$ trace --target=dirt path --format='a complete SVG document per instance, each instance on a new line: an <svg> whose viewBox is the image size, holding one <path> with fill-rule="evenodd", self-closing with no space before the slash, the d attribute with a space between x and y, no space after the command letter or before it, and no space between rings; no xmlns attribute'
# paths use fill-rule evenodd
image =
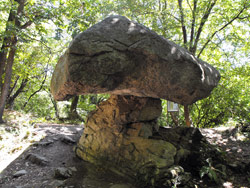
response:
<svg viewBox="0 0 250 188"><path fill-rule="evenodd" d="M65 126L59 125L44 125L40 124L35 132L38 134L45 134L46 136L40 141L35 143L27 149L1 173L0 186L2 188L54 188L58 187L71 188L109 188L118 184L125 184L127 181L105 171L98 169L76 157L75 153L73 151L75 143L79 138L82 132L83 128L76 125L71 126L69 125ZM68 170L72 173L71 178L65 179L63 176L55 177L55 171L59 168ZM14 177L16 172L20 172L21 171L26 172L18 177ZM38 160L33 158L38 157ZM131 185L127 184L128 188Z"/></svg>
<svg viewBox="0 0 250 188"><path fill-rule="evenodd" d="M244 141L244 137L240 136L242 135L237 135L237 131L233 128L223 127L218 127L220 128L202 129L201 130L202 134L204 135L211 144L219 146L219 147L227 153L228 157L228 158L232 164L235 163L240 163L249 164L250 162L250 141Z"/></svg>
<svg viewBox="0 0 250 188"><path fill-rule="evenodd" d="M73 151L75 143L76 143L82 133L83 127L76 125L61 125L53 124L47 125L41 124L35 129L35 134L40 135L44 135L43 139L35 143L28 148L15 160L3 170L0 176L0 188L54 188L58 187L71 188L133 188L132 183L100 168L96 168L76 157ZM229 158L232 168L240 164L250 164L250 142L243 142L233 136L231 129L202 129L201 132L207 138L210 143L218 145L221 149L225 151ZM247 178L248 174L243 177L238 176L232 179L231 185L229 181L224 187L238 187L234 184L242 184L242 187L247 187L248 182ZM19 174L14 173L19 172Z"/></svg>

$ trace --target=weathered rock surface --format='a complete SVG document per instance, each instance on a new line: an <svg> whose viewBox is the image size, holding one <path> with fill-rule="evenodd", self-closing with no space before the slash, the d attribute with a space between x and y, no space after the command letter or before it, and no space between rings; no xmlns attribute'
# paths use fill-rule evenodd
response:
<svg viewBox="0 0 250 188"><path fill-rule="evenodd" d="M190 104L200 99L207 97L218 82L220 78L219 72L213 67L201 60L196 58L185 49L158 35L146 27L121 16L110 16L101 22L93 26L80 34L74 39L65 53L60 59L54 71L51 83L51 92L56 100L63 100L73 95L79 95L91 93L109 93L119 95L131 95L145 97L161 98L173 101L180 104Z"/></svg>
<svg viewBox="0 0 250 188"><path fill-rule="evenodd" d="M159 99L130 96L111 96L108 100L103 102L98 106L97 110L91 113L86 123L84 132L79 141L76 151L77 155L83 159L92 163L111 170L119 174L130 178L134 180L143 182L143 186L149 185L153 182L161 187L172 187L171 182L176 181L181 178L181 183L186 184L191 177L190 173L184 172L183 168L193 171L199 172L199 168L203 166L209 152L205 151L202 145L203 137L198 129L185 127L179 127L171 129L161 128L157 127L156 119L161 115L161 103Z"/></svg>
<svg viewBox="0 0 250 188"><path fill-rule="evenodd" d="M184 105L189 105L200 99L207 97L219 81L220 75L217 70L205 62L196 58L186 50L162 37L144 26L120 16L110 16L77 36L72 42L66 52L60 59L54 71L51 83L51 92L56 100L64 100L74 95L79 95L91 93L111 93L111 97L97 106L97 110L90 113L82 136L79 141L75 151L79 157L94 164L108 169L142 183L142 187L148 186L171 187L177 182L187 185L192 176L184 170L194 171L198 174L200 169L209 155L202 143L202 136L198 129L180 127L173 129L165 129L157 127L157 119L161 114L162 109L160 97ZM67 143L74 143L67 139Z"/></svg>

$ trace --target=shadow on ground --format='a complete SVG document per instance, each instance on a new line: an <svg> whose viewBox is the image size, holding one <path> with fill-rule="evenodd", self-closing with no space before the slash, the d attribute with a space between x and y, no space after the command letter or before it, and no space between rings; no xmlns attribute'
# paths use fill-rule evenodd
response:
<svg viewBox="0 0 250 188"><path fill-rule="evenodd" d="M63 125L53 124L45 125L41 124L36 131L37 135L45 133L46 136L41 140L33 144L28 148L15 160L6 167L2 172L0 176L0 188L54 188L58 187L71 188L104 188L117 187L117 184L127 188L132 187L127 180L117 176L112 173L102 169L103 168L97 168L88 163L83 161L77 157L73 151L75 145L82 133L83 127L76 125ZM60 169L65 172L61 172L55 176L57 170Z"/></svg>

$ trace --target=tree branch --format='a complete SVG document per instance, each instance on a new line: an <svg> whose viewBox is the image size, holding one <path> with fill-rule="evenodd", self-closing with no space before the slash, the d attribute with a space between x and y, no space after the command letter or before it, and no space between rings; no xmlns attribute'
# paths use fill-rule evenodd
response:
<svg viewBox="0 0 250 188"><path fill-rule="evenodd" d="M40 87L40 88L30 95L30 96L23 106L23 108L25 108L29 101L32 97L43 89L43 86L46 80L48 72L48 69L47 71L49 63L51 59L51 53L47 63L45 70L45 75Z"/></svg>
<svg viewBox="0 0 250 188"><path fill-rule="evenodd" d="M208 7L203 16L200 23L197 33L194 44L192 48L190 50L193 55L195 55L197 48L197 47L200 37L202 30L205 24L208 19L209 15L210 15L211 11L216 3L217 0L214 0Z"/></svg>
<svg viewBox="0 0 250 188"><path fill-rule="evenodd" d="M183 35L184 46L186 47L187 41L187 33L185 23L184 14L182 4L183 0L178 0L179 9L181 18L181 22Z"/></svg>
<svg viewBox="0 0 250 188"><path fill-rule="evenodd" d="M30 96L23 106L24 109L32 97L42 90L43 88L43 86L46 80L47 76L47 71L45 71L45 75L40 87L40 88L30 95Z"/></svg>
<svg viewBox="0 0 250 188"><path fill-rule="evenodd" d="M189 48L190 52L193 44L194 34L195 27L196 17L196 12L197 4L198 0L194 0L194 3L192 11L192 22L191 26L190 41L190 42Z"/></svg>
<svg viewBox="0 0 250 188"><path fill-rule="evenodd" d="M21 26L20 25L20 29L25 29L30 26L30 25L34 22L30 20L28 21L24 24Z"/></svg>
<svg viewBox="0 0 250 188"><path fill-rule="evenodd" d="M190 0L186 0L189 7L192 12L193 12L193 10L189 1Z"/></svg>
<svg viewBox="0 0 250 188"><path fill-rule="evenodd" d="M12 109L15 99L19 96L20 93L24 92L24 89L28 82L28 81L27 77L26 79L23 79L20 86L14 94L7 99L7 106L9 107L6 107Z"/></svg>
<svg viewBox="0 0 250 188"><path fill-rule="evenodd" d="M232 18L229 22L224 25L212 34L211 36L206 42L203 46L199 53L197 57L199 58L203 51L211 41L216 34L224 29L229 25L233 23L236 19L240 19L240 15L242 14L245 9L249 8L249 6L244 6L236 16Z"/></svg>
<svg viewBox="0 0 250 188"><path fill-rule="evenodd" d="M8 96L9 98L15 88L20 77L19 74L16 78L16 79L12 87L9 88L9 92Z"/></svg>

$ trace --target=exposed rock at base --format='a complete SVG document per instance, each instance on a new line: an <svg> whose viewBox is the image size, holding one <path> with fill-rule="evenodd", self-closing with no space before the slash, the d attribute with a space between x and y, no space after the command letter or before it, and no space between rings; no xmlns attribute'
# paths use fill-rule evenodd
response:
<svg viewBox="0 0 250 188"><path fill-rule="evenodd" d="M161 187L171 187L176 180L181 184L187 184L192 176L189 172L194 171L198 174L201 167L205 165L204 161L211 156L211 153L206 145L206 142L198 129L185 127L169 128L157 128L156 118L160 115L161 109L160 100L151 98L144 98L132 96L111 96L108 100L101 103L96 110L89 115L88 120L85 125L84 132L79 141L76 150L77 155L83 159L101 167L106 168L120 175L128 177L137 182L141 182L141 187L148 186L157 185ZM186 172L182 169L189 170ZM146 110L151 106L150 110Z"/></svg>
<svg viewBox="0 0 250 188"><path fill-rule="evenodd" d="M56 100L63 100L68 98L73 95L79 95L91 93L107 93L119 95L131 95L143 97L161 98L173 101L182 104L191 104L200 99L207 97L215 86L217 85L220 78L219 72L210 65L201 60L196 58L187 50L160 36L146 27L130 20L122 16L111 16L78 35L74 39L65 53L60 59L54 71L51 83L51 90L52 94Z"/></svg>
<svg viewBox="0 0 250 188"><path fill-rule="evenodd" d="M96 111L92 112L87 121L84 132L78 144L77 154L85 160L98 165L103 165L116 172L125 175L134 176L138 173L143 175L149 174L149 170L152 174L152 168L159 169L171 167L174 163L174 157L176 154L176 148L170 143L163 140L149 139L155 130L154 126L156 123L156 119L161 115L161 102L159 99L135 97L136 96L111 96L110 99L101 103Z"/></svg>

